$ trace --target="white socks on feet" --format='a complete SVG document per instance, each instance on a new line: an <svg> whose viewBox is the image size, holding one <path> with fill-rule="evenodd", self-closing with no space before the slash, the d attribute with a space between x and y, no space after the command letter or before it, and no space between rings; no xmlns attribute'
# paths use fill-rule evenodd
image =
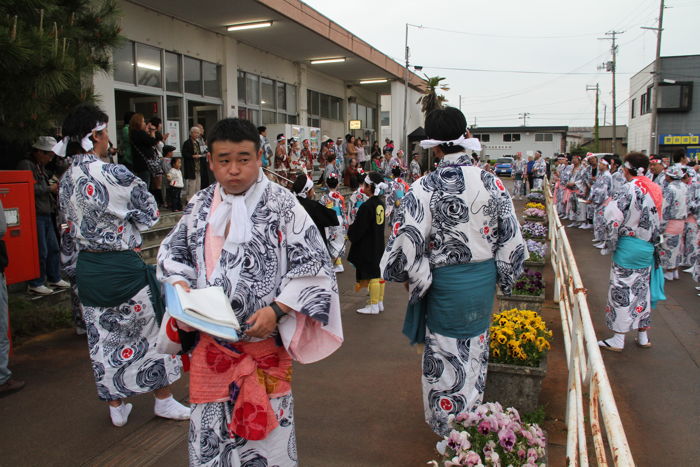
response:
<svg viewBox="0 0 700 467"><path fill-rule="evenodd" d="M649 342L647 331L639 331L638 336L638 341L639 345L644 346L648 344Z"/></svg>
<svg viewBox="0 0 700 467"><path fill-rule="evenodd" d="M164 399L155 398L154 413L158 416L165 418L176 420L189 420L191 409L175 400L172 395Z"/></svg>
<svg viewBox="0 0 700 467"><path fill-rule="evenodd" d="M109 406L110 411L110 415L113 425L120 427L124 426L128 422L128 417L133 407L132 403L126 403L122 402L120 406L117 407Z"/></svg>

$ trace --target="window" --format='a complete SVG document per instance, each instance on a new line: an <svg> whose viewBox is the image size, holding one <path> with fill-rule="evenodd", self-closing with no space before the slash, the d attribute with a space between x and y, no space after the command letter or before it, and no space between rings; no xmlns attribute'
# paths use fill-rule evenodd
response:
<svg viewBox="0 0 700 467"><path fill-rule="evenodd" d="M381 126L390 126L390 112L388 111L382 111L381 114Z"/></svg>
<svg viewBox="0 0 700 467"><path fill-rule="evenodd" d="M220 74L220 67L214 63L202 61L202 69L203 95L213 97L221 97Z"/></svg>
<svg viewBox="0 0 700 467"><path fill-rule="evenodd" d="M536 133L535 136L535 141L538 142L552 142L553 140L553 134L549 133Z"/></svg>
<svg viewBox="0 0 700 467"><path fill-rule="evenodd" d="M162 87L161 72L161 49L142 44L137 44L136 49L137 81L138 85L157 87Z"/></svg>
<svg viewBox="0 0 700 467"><path fill-rule="evenodd" d="M237 80L239 108L239 115L243 115L257 125L263 124L288 123L297 123L296 111L297 107L296 98L296 86L288 84L239 70Z"/></svg>
<svg viewBox="0 0 700 467"><path fill-rule="evenodd" d="M507 133L503 134L503 141L506 142L516 142L520 141L520 134L512 133Z"/></svg>
<svg viewBox="0 0 700 467"><path fill-rule="evenodd" d="M112 57L114 69L113 76L115 81L119 81L134 84L134 41L127 41L120 47L114 49Z"/></svg>
<svg viewBox="0 0 700 467"><path fill-rule="evenodd" d="M631 103L630 118L633 118L632 119L636 117L636 98L635 98L631 100Z"/></svg>
<svg viewBox="0 0 700 467"><path fill-rule="evenodd" d="M651 100L652 86L648 86L646 93L641 96L640 105L640 116L651 112Z"/></svg>
<svg viewBox="0 0 700 467"><path fill-rule="evenodd" d="M658 112L686 112L691 110L692 94L693 82L677 82L673 84L661 83L659 89L659 93Z"/></svg>
<svg viewBox="0 0 700 467"><path fill-rule="evenodd" d="M185 56L184 59L184 76L185 92L202 95L201 72L201 64L200 60Z"/></svg>
<svg viewBox="0 0 700 467"><path fill-rule="evenodd" d="M473 134L473 137L477 139L482 142L490 142L490 134Z"/></svg>
<svg viewBox="0 0 700 467"><path fill-rule="evenodd" d="M342 112L342 99L337 97L309 90L307 92L307 108L309 115L309 119L317 120L320 118L335 120L344 120ZM354 105L355 112L357 112L357 104L351 104L351 113Z"/></svg>
<svg viewBox="0 0 700 467"><path fill-rule="evenodd" d="M165 52L164 56L166 91L177 92L181 92L181 81L180 60L180 56L174 53L169 52Z"/></svg>

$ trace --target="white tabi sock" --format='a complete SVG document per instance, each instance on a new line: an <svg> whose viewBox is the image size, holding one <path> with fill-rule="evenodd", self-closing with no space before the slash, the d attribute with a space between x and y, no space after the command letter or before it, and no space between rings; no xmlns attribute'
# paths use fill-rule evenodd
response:
<svg viewBox="0 0 700 467"><path fill-rule="evenodd" d="M127 423L129 415L133 407L131 403L126 403L122 402L120 406L116 407L109 406L110 411L110 415L113 425L120 427L124 426Z"/></svg>
<svg viewBox="0 0 700 467"><path fill-rule="evenodd" d="M644 345L648 344L649 340L648 338L647 331L639 331L638 336L638 342L640 345Z"/></svg>

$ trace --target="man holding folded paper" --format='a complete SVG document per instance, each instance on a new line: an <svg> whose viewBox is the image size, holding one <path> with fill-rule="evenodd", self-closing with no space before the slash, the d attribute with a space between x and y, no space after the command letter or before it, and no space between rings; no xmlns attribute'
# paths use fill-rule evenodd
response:
<svg viewBox="0 0 700 467"><path fill-rule="evenodd" d="M209 133L208 146L212 152L208 161L217 183L197 193L189 203L181 220L162 244L158 256L158 275L161 280L188 290L221 287L241 328L237 340L204 332L205 325L193 327L199 335L191 352L190 400L192 404L189 439L190 465L238 465L251 463L294 467L297 461L291 388L292 358L304 364L320 360L338 349L343 340L337 284L327 249L316 226L291 192L266 178L261 169L261 152L258 131L250 121L238 119L223 119ZM191 330L195 321L191 320L184 330Z"/></svg>

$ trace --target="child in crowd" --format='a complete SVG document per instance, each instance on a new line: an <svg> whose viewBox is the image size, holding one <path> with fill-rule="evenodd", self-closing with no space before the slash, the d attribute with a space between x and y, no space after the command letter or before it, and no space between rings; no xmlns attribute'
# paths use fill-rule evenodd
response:
<svg viewBox="0 0 700 467"><path fill-rule="evenodd" d="M385 283L381 276L379 266L385 245L384 241L385 207L381 194L388 188L381 175L375 171L364 178L363 189L369 199L362 204L357 212L357 217L348 230L348 237L351 243L348 259L356 268L356 282L355 290L358 291L366 287L369 289L369 303L364 307L356 311L362 314L377 314L384 310L383 301Z"/></svg>
<svg viewBox="0 0 700 467"><path fill-rule="evenodd" d="M329 191L320 198L319 203L328 208L334 210L338 218L339 226L326 227L326 232L329 244L329 250L334 266L334 272L339 273L345 271L341 260L345 250L345 238L348 226L345 211L345 199L337 190L339 181L337 173L330 173L326 178L326 184Z"/></svg>
<svg viewBox="0 0 700 467"><path fill-rule="evenodd" d="M347 214L346 218L349 225L353 223L357 214L359 208L368 198L364 191L362 182L361 185L351 194L348 200L347 207ZM357 177L360 182L364 181L366 174L363 169L359 168L357 172Z"/></svg>
<svg viewBox="0 0 700 467"><path fill-rule="evenodd" d="M392 177L388 183L390 187L389 192L386 197L386 215L389 217L390 225L393 226L398 214L402 199L408 191L410 187L401 177L402 168L398 167L394 167L392 170Z"/></svg>
<svg viewBox="0 0 700 467"><path fill-rule="evenodd" d="M175 157L171 155L168 157L172 157L171 162L171 167L166 176L168 181L167 198L170 209L174 212L178 212L182 211L181 191L184 186L183 176L180 169L182 161L181 157Z"/></svg>

